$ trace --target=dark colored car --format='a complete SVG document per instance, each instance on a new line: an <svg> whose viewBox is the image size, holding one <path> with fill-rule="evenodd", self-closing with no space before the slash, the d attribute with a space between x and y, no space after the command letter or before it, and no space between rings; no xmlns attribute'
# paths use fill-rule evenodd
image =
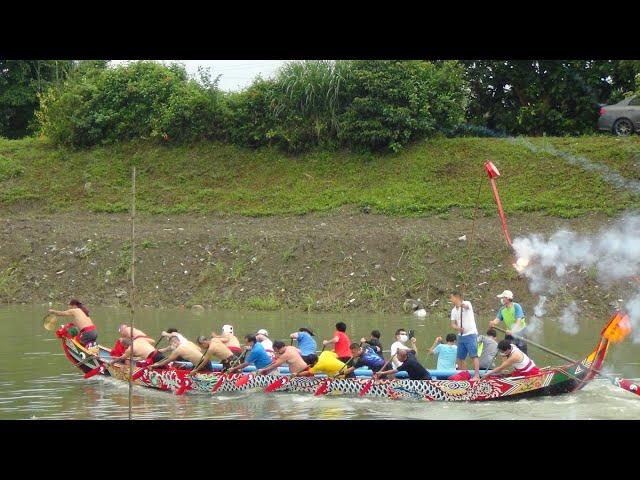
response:
<svg viewBox="0 0 640 480"><path fill-rule="evenodd" d="M625 99L613 105L603 105L600 109L600 116L598 120L598 129L612 132L619 136L626 136L636 132L640 132L640 96L633 96Z"/></svg>

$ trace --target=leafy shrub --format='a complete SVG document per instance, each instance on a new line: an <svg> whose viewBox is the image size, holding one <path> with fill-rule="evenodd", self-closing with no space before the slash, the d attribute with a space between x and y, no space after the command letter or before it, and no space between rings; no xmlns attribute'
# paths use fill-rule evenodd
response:
<svg viewBox="0 0 640 480"><path fill-rule="evenodd" d="M24 170L20 162L12 158L10 158L0 155L0 181L2 181L17 177L23 174Z"/></svg>

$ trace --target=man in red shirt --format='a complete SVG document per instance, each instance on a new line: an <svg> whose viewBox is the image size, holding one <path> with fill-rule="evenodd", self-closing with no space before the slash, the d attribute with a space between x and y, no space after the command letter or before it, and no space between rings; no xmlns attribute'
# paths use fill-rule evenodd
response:
<svg viewBox="0 0 640 480"><path fill-rule="evenodd" d="M346 362L351 358L351 353L350 348L351 342L349 338L345 333L347 328L346 324L343 322L339 322L335 325L336 329L332 339L323 341L323 345L335 344L334 349L339 361Z"/></svg>

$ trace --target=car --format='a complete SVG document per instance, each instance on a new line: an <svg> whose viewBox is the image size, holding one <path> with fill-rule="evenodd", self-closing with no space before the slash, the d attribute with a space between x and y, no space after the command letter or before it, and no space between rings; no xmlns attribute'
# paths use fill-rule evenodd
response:
<svg viewBox="0 0 640 480"><path fill-rule="evenodd" d="M602 105L600 109L600 115L598 121L598 129L612 132L619 136L627 136L635 132L640 132L640 96L632 96L612 105Z"/></svg>

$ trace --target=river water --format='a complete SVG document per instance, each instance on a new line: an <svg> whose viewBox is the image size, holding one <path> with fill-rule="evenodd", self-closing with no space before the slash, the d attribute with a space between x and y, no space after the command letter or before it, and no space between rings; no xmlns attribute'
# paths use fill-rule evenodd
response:
<svg viewBox="0 0 640 480"><path fill-rule="evenodd" d="M182 396L135 386L133 396L133 418L138 419L423 419L640 419L640 398L615 386L605 379L598 378L578 392L555 397L507 402L451 403L303 395L284 393L244 393L209 396L188 393ZM0 419L128 419L128 384L106 377L94 377L88 380L64 356L59 340L41 325L48 306L0 306L0 321L3 326L0 354ZM140 309L135 315L137 326L156 339L164 328L175 327L189 338L219 330L223 324L233 324L238 337L261 328L267 328L272 339L285 339L302 325L315 330L318 343L332 335L336 321L345 321L350 338L357 340L374 329L381 330L383 346L388 349L398 328L415 329L420 360L428 368L435 368L436 360L426 353L435 336L450 333L447 316L442 313L423 318L399 314L306 314L298 312L249 312L207 311L199 315L183 310ZM538 343L572 358L581 358L595 347L600 330L607 319L582 319L579 333L573 336L562 332L559 323L547 318ZM605 364L608 371L629 378L640 378L640 345L627 340L611 347ZM117 326L130 318L129 310L110 308L91 308L91 315L98 327L100 344L111 346L117 337ZM530 345L528 352L540 367L566 363ZM477 318L478 327L484 331L490 318Z"/></svg>

